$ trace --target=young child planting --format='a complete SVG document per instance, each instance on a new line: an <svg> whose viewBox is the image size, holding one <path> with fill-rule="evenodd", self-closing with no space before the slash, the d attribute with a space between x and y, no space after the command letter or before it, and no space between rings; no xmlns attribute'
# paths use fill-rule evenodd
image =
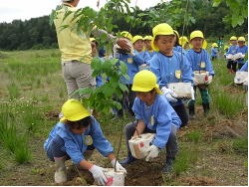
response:
<svg viewBox="0 0 249 187"><path fill-rule="evenodd" d="M89 162L86 157L96 148L102 155L106 157L110 160L113 167L116 166L116 170L126 172L126 169L122 167L116 159L113 152L113 148L108 140L104 136L101 129L99 124L96 120L83 106L78 100L70 99L63 104L61 112L63 116L59 122L55 126L50 133L48 138L44 144L44 148L47 153L47 155L50 160L55 162L56 167L56 171L54 177L55 182L58 183L66 182L67 180L65 162L66 160L70 159L81 168L88 170L91 172L96 182L101 185L106 185L107 179L103 172L105 169Z"/></svg>
<svg viewBox="0 0 249 187"><path fill-rule="evenodd" d="M202 32L198 30L195 31L193 31L190 35L190 42L193 48L189 50L186 55L188 59L191 64L193 72L206 72L210 73L208 78L210 83L213 75L214 77L214 72L210 58L209 54L206 50L202 48L204 41L204 36ZM202 100L202 104L204 111L205 114L207 114L210 108L209 101L208 84L199 84L193 83L195 84L194 89L196 92L196 88L199 88L201 95ZM195 100L191 100L188 105L189 109L189 115L193 118L195 114Z"/></svg>
<svg viewBox="0 0 249 187"><path fill-rule="evenodd" d="M188 82L192 83L192 70L190 64L184 54L182 54L173 50L175 42L175 34L171 26L166 23L163 23L158 25L153 28L153 37L152 46L155 51L158 51L154 55L150 61L150 67L151 71L155 73L157 77L158 83L164 94L180 118L182 122L182 126L187 125L188 121L188 115L182 99L178 99L174 97L175 95L173 91L168 88L168 84L171 83L183 82L188 83Z"/></svg>
<svg viewBox="0 0 249 187"><path fill-rule="evenodd" d="M128 143L129 140L143 133L155 133L155 136L151 143L148 149L148 154L145 161L147 161L158 156L160 150L166 147L167 153L166 159L166 163L163 169L163 172L170 172L178 150L176 138L176 130L180 127L181 123L180 119L174 110L163 95L161 95L161 92L157 83L157 79L154 73L147 70L143 70L136 74L134 78L132 87L132 91L136 92L137 97L134 102L133 108L132 108L135 114L136 121L131 123L127 124L125 128L126 142L127 142L128 154L127 158L120 163L124 165L129 164L136 160L132 155Z"/></svg>

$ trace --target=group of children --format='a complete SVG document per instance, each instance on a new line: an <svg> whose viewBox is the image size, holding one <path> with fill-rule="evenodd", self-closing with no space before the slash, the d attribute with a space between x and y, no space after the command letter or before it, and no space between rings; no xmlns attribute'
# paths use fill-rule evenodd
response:
<svg viewBox="0 0 249 187"><path fill-rule="evenodd" d="M123 62L127 65L127 72L129 79L122 77L120 81L129 88L128 96L129 100L128 108L134 117L134 121L126 125L125 132L128 152L127 158L119 162L115 158L111 144L104 136L98 122L84 107L79 101L72 99L69 100L63 105L62 110L63 117L52 130L44 145L44 147L50 160L55 161L56 165L55 182L62 182L66 181L65 160L70 159L76 164L90 171L98 183L104 185L107 179L104 174L104 169L87 161L87 159L84 154L96 148L102 155L108 157L114 167L118 170L126 172L124 166L133 162L137 159L132 155L128 145L129 140L143 133L155 133L155 137L150 144L147 155L146 160L150 160L158 156L160 150L166 148L166 152L165 164L162 170L164 172L170 172L178 150L176 134L178 129L188 124L188 120L195 117L195 97L191 98L188 103L188 113L183 99L177 98L173 90L169 89L168 84L173 83L182 82L191 84L193 93L199 88L201 94L203 110L205 115L210 111L210 100L208 90L208 84L198 84L193 80L194 72L208 72L210 79L214 76L214 72L209 54L204 48L205 42L205 38L203 34L200 30L193 31L190 35L189 39L190 49L186 50L179 45L184 41L172 27L166 23L162 23L155 26L152 30L153 36L147 36L143 37L139 35L133 37L129 32L125 31L121 32L120 36L126 38L131 45L131 49L127 51L116 46L114 53L116 58ZM97 55L97 51L93 51L93 55ZM239 47L234 47L237 51Z"/></svg>
<svg viewBox="0 0 249 187"><path fill-rule="evenodd" d="M245 37L242 36L238 38L236 36L232 36L231 38L230 36L230 46L225 54L225 56L227 60L227 68L230 73L235 73L237 70L242 68L242 67L245 63L245 56L246 56L248 52L248 48L246 44L245 46L246 39L245 41Z"/></svg>

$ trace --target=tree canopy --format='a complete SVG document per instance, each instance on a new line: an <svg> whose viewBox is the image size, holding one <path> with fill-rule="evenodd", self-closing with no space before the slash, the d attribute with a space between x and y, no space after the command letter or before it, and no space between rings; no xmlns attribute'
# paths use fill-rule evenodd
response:
<svg viewBox="0 0 249 187"><path fill-rule="evenodd" d="M214 37L218 38L220 35L224 36L237 35L241 36L247 34L248 30L247 0L202 0L175 0L160 3L153 7L143 10L138 7L133 7L131 8L128 6L129 0L109 0L107 4L97 12L89 7L81 9L77 14L84 19L78 26L80 27L86 25L89 27L89 23L93 23L99 27L108 31L108 32L115 33L125 30L130 31L133 35L138 34L144 35L151 34L151 30L156 24L164 22L168 23L182 35L188 36L191 31L198 29L203 31L206 37ZM51 20L48 15L38 18L34 18L25 21L15 20L10 23L0 23L0 50L20 50L46 48L53 48L57 46L57 42L55 30L53 24L49 24ZM88 15L87 19L81 15Z"/></svg>

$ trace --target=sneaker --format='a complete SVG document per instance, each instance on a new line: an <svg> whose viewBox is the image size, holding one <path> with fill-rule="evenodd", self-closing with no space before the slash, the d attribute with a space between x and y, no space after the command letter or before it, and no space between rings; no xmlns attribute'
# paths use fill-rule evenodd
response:
<svg viewBox="0 0 249 187"><path fill-rule="evenodd" d="M173 163L174 159L168 159L167 158L166 163L162 170L163 173L170 173L171 172L173 167Z"/></svg>
<svg viewBox="0 0 249 187"><path fill-rule="evenodd" d="M125 159L119 162L121 165L126 165L130 164L136 160L136 158L134 158L134 157L130 155L131 156L129 156Z"/></svg>

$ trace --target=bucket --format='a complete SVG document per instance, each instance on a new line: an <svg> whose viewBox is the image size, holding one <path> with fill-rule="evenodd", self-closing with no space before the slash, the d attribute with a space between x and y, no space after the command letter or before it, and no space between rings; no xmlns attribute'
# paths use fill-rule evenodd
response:
<svg viewBox="0 0 249 187"><path fill-rule="evenodd" d="M176 83L170 83L168 84L168 88L172 90L175 94L176 92L177 98L192 98L192 87L191 83L178 82Z"/></svg>
<svg viewBox="0 0 249 187"><path fill-rule="evenodd" d="M196 85L207 84L211 83L211 79L209 77L209 72L205 71L194 71L194 84Z"/></svg>
<svg viewBox="0 0 249 187"><path fill-rule="evenodd" d="M113 168L107 168L106 167L107 171L104 171L104 173L107 179L106 186L124 186L125 182L125 176L126 174L124 172L120 171L115 172Z"/></svg>
<svg viewBox="0 0 249 187"><path fill-rule="evenodd" d="M138 159L142 159L146 157L148 153L148 151L147 151L149 147L151 142L153 139L155 135L154 133L144 133L137 137L133 138L132 139L127 142L129 142L129 146L132 156Z"/></svg>

